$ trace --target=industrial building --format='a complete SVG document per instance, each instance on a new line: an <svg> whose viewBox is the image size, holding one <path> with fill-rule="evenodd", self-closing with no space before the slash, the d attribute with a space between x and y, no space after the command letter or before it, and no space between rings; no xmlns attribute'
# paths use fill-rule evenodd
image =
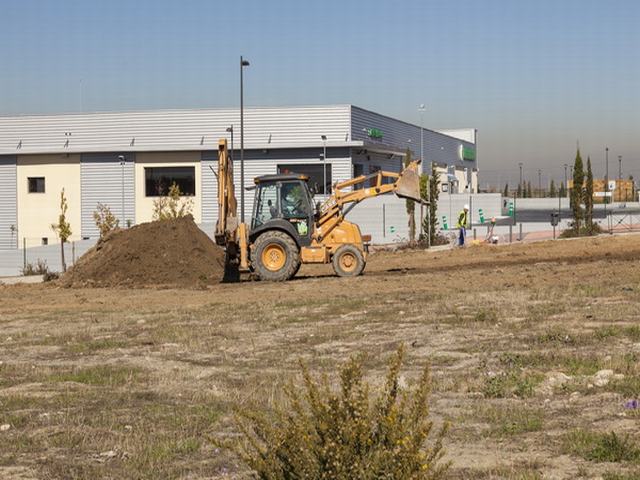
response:
<svg viewBox="0 0 640 480"><path fill-rule="evenodd" d="M217 219L217 184L214 172L218 139L225 137L234 148L236 185L240 183L240 113L238 109L189 109L0 117L0 250L57 243L52 227L59 213L60 193L63 188L69 204L68 215L73 232L72 240L96 239L99 234L92 215L99 203L106 204L119 219L121 227L152 220L153 201L166 193L174 181L184 194L192 198L194 220L209 231ZM351 105L324 106L244 108L244 129L245 187L251 186L255 176L289 171L309 175L311 183L320 196L336 182L381 169L399 172L407 147L415 158L424 157L423 164L436 163L444 174L446 187L469 193L477 192L476 129L434 131ZM246 192L245 216L251 217L252 192Z"/></svg>

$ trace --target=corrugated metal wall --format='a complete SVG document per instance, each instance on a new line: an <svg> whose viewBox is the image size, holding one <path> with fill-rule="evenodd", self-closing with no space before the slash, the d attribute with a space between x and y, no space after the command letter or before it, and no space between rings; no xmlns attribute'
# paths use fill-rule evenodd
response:
<svg viewBox="0 0 640 480"><path fill-rule="evenodd" d="M0 249L9 249L17 247L17 190L17 164L15 156L0 156Z"/></svg>
<svg viewBox="0 0 640 480"><path fill-rule="evenodd" d="M321 158L322 148L310 148L308 149L291 149L257 150L245 151L245 187L250 187L254 185L253 179L258 176L277 173L277 166L285 164L322 164ZM202 222L206 231L217 219L217 181L209 166L213 167L217 171L217 150L215 151L206 151L202 153ZM327 163L332 165L332 182L350 179L352 174L350 150L346 148L327 148ZM234 180L236 187L236 196L240 207L240 169L239 152L236 150L234 160ZM252 214L254 191L245 191L245 220L249 221ZM322 199L322 195L316 196L318 200Z"/></svg>
<svg viewBox="0 0 640 480"><path fill-rule="evenodd" d="M6 117L0 117L0 154L77 152L82 153L93 152L199 150L216 149L219 137L230 137L225 128L234 125L239 147L239 109L190 109L186 110L163 110L132 112L91 113ZM245 108L245 149L294 147L299 146L322 145L321 135L326 135L329 143L338 146L350 141L350 107L346 105L328 105L330 106Z"/></svg>
<svg viewBox="0 0 640 480"><path fill-rule="evenodd" d="M93 213L99 203L107 205L119 220L122 227L126 226L128 220L135 225L135 206L134 153L101 153L97 154L82 154L81 159L81 234L83 238L96 238L100 236L93 217ZM123 155L125 159L124 168L120 162L118 155ZM124 212L123 209L123 177L124 179Z"/></svg>
<svg viewBox="0 0 640 480"><path fill-rule="evenodd" d="M421 144L420 127L356 107L352 105L352 140L357 141L364 141L366 146L383 148L403 152L408 148L412 151L414 158L419 158L421 154ZM473 144L433 131L424 129L423 143L425 162L435 162L461 166L471 169L476 167L476 162L467 161L463 162L459 159L459 148L461 144L473 148ZM366 130L372 128L380 129L383 135L381 139L373 139L368 136Z"/></svg>

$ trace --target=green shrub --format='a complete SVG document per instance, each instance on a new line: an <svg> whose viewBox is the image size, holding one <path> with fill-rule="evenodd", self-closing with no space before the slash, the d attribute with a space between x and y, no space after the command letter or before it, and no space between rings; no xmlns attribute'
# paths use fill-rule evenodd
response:
<svg viewBox="0 0 640 480"><path fill-rule="evenodd" d="M404 348L400 347L389 363L385 385L378 396L372 395L370 386L363 378L362 357L352 357L340 370L340 389L333 390L326 375L319 381L313 378L305 364L301 364L303 385L299 387L292 382L285 388L286 400L276 406L275 411L268 413L241 411L236 416L236 423L242 435L240 439L222 444L236 453L254 472L258 478L271 480L290 479L321 479L344 480L373 479L441 479L449 465L442 463L442 441L447 429L447 424L436 434L433 442L427 442L432 431L432 422L428 420L428 399L431 381L427 367L413 389L404 389L399 384L399 374L404 355Z"/></svg>
<svg viewBox="0 0 640 480"><path fill-rule="evenodd" d="M614 432L604 433L595 432L584 430L575 430L566 435L564 441L565 452L576 454L587 460L598 462L620 462L624 461L635 462L640 462L640 449L636 447L636 443L627 435L618 435Z"/></svg>

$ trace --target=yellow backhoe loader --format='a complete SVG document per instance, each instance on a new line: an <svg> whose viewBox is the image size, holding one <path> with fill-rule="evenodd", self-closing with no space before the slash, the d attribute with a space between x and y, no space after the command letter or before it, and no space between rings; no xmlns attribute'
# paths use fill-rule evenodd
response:
<svg viewBox="0 0 640 480"><path fill-rule="evenodd" d="M382 171L336 183L331 194L325 201L314 206L312 193L308 185L309 178L305 175L295 174L266 175L255 178L253 214L250 226L238 221L232 162L229 156L226 138L219 141L218 173L218 220L216 224L215 239L217 244L225 247L227 268L225 275L227 279L237 277L237 271L251 271L260 279L270 281L283 281L293 278L303 263L332 264L334 270L338 276L355 276L361 274L365 268L369 236L363 236L358 226L345 219L346 214L358 203L365 199L392 192L401 197L421 201L419 186L418 162L412 162L400 173Z"/></svg>

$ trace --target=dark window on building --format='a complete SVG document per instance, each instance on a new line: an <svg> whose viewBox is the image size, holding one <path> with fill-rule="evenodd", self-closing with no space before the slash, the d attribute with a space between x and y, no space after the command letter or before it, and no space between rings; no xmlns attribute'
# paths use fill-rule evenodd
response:
<svg viewBox="0 0 640 480"><path fill-rule="evenodd" d="M48 237L42 237L41 242L42 245L44 246L48 245Z"/></svg>
<svg viewBox="0 0 640 480"><path fill-rule="evenodd" d="M170 187L175 183L179 188L182 196L193 196L196 194L195 185L195 167L145 167L145 193L147 197L168 196Z"/></svg>
<svg viewBox="0 0 640 480"><path fill-rule="evenodd" d="M28 193L45 193L45 177L28 177Z"/></svg>
<svg viewBox="0 0 640 480"><path fill-rule="evenodd" d="M353 177L356 178L361 176L364 175L364 165L355 163L353 165ZM364 188L364 184L365 183L355 184L354 189L360 189Z"/></svg>
<svg viewBox="0 0 640 480"><path fill-rule="evenodd" d="M278 165L278 173L283 174L302 174L308 176L309 178L308 184L311 191L319 194L323 194L323 180L324 176L323 169L323 164L292 164L290 165ZM328 195L331 191L332 173L331 164L326 164L326 191Z"/></svg>

